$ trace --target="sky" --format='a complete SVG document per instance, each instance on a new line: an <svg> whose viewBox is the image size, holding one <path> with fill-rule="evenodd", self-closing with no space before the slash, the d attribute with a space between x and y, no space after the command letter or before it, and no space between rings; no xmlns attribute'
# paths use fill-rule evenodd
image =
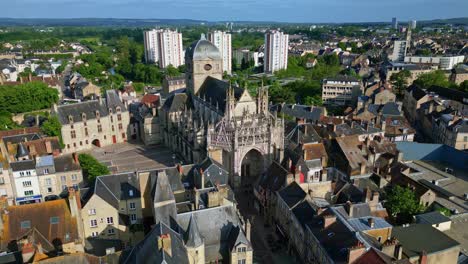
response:
<svg viewBox="0 0 468 264"><path fill-rule="evenodd" d="M427 20L441 18L468 17L468 0L111 0L0 0L0 17L17 18L125 18L158 19L193 19L213 21L263 21L324 23L343 22L382 22L390 21L393 16L403 21L414 20Z"/></svg>

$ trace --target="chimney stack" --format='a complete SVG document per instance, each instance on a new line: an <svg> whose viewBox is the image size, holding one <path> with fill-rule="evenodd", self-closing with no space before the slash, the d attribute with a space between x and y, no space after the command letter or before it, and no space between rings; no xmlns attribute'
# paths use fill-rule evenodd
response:
<svg viewBox="0 0 468 264"><path fill-rule="evenodd" d="M78 164L79 163L78 154L74 152L75 153L72 153L73 160L75 164Z"/></svg>
<svg viewBox="0 0 468 264"><path fill-rule="evenodd" d="M371 227L369 228L374 228L375 224L375 222L374 218L370 217L369 219L368 217L368 225Z"/></svg>
<svg viewBox="0 0 468 264"><path fill-rule="evenodd" d="M171 238L170 234L161 234L158 239L158 248L159 250L163 250L165 254L170 255L168 256L172 257L172 251Z"/></svg>
<svg viewBox="0 0 468 264"><path fill-rule="evenodd" d="M250 241L251 237L251 224L249 219L246 219L246 221L245 234L248 241Z"/></svg>

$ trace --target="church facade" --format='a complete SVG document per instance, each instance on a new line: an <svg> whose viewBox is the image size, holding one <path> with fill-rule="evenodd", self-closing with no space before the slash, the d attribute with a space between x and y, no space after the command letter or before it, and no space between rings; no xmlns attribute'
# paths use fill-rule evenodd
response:
<svg viewBox="0 0 468 264"><path fill-rule="evenodd" d="M257 94L253 95L247 90L222 80L222 58L219 50L203 37L186 49L186 88L184 92L171 94L167 98L161 110L162 135L164 143L188 162L193 163L199 162L208 156L220 162L230 172L230 184L235 187L251 185L256 179L274 160L278 161L282 158L284 146L284 120L269 112L268 107L269 103L268 90L262 87L257 90Z"/></svg>

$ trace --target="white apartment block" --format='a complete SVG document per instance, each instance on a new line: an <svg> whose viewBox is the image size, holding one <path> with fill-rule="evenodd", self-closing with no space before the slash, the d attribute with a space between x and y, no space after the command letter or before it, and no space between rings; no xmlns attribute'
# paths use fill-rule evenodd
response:
<svg viewBox="0 0 468 264"><path fill-rule="evenodd" d="M398 40L394 41L394 46L392 55L390 56L390 60L396 62L403 62L405 58L407 50L407 41L401 40Z"/></svg>
<svg viewBox="0 0 468 264"><path fill-rule="evenodd" d="M288 47L289 35L283 33L279 31L274 30L266 33L265 36L265 45L264 68L264 72L269 73L273 73L279 70L287 69L288 59Z"/></svg>
<svg viewBox="0 0 468 264"><path fill-rule="evenodd" d="M353 77L343 76L338 76L338 77L327 79L322 80L322 100L324 104L347 105L357 100L357 97L362 94L362 86L359 80Z"/></svg>
<svg viewBox="0 0 468 264"><path fill-rule="evenodd" d="M145 58L147 63L157 63L161 68L165 68L171 65L177 67L184 64L184 52L182 42L182 34L178 32L167 29L152 29L154 30L144 32L144 42Z"/></svg>
<svg viewBox="0 0 468 264"><path fill-rule="evenodd" d="M221 31L215 31L208 34L208 40L216 46L219 50L221 54L223 61L223 72L227 72L227 74L231 74L232 70L232 49L231 34Z"/></svg>
<svg viewBox="0 0 468 264"><path fill-rule="evenodd" d="M443 70L449 70L453 69L456 65L464 62L465 56L463 55L448 55L444 56L406 56L404 60L406 62L404 63L425 64L429 64L438 65L438 69Z"/></svg>

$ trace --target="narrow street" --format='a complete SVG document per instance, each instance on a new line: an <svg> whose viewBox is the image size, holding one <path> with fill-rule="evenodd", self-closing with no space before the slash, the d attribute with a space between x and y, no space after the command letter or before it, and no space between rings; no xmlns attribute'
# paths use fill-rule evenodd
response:
<svg viewBox="0 0 468 264"><path fill-rule="evenodd" d="M255 198L251 189L244 188L244 189L241 188L235 191L236 199L238 203L238 207L243 217L247 217L251 222L251 242L254 250L253 263L263 263L268 264L272 263L281 264L292 264L296 263L292 257L287 254L286 249L286 245L282 245L276 235L273 227L265 225L264 219L257 211L254 207Z"/></svg>

